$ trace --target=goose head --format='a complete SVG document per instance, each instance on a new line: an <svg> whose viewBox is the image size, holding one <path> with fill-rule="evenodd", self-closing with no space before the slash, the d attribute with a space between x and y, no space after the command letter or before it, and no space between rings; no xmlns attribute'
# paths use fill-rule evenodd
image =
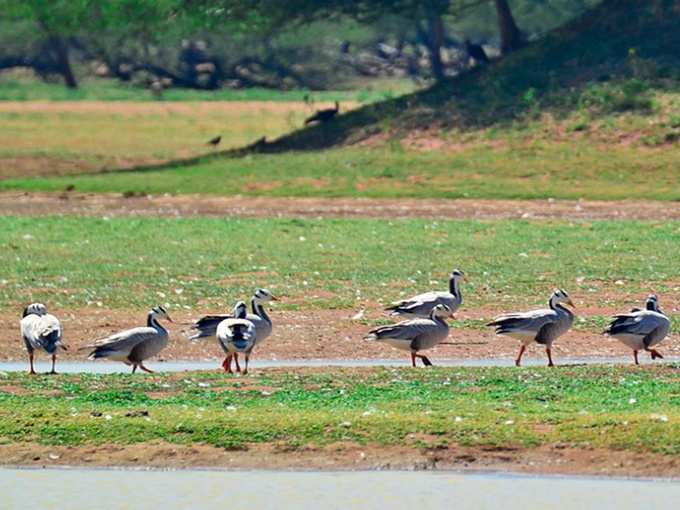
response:
<svg viewBox="0 0 680 510"><path fill-rule="evenodd" d="M253 297L259 302L264 302L275 301L279 300L267 289L259 288L255 293Z"/></svg>
<svg viewBox="0 0 680 510"><path fill-rule="evenodd" d="M239 319L245 319L247 315L247 307L245 302L243 301L238 301L234 307L233 312L233 314L234 318Z"/></svg>
<svg viewBox="0 0 680 510"><path fill-rule="evenodd" d="M646 298L645 305L646 310L658 312L659 310L658 298L655 294L651 294Z"/></svg>
<svg viewBox="0 0 680 510"><path fill-rule="evenodd" d="M173 322L168 313L166 309L161 305L156 305L150 312L150 314L153 318L158 319L165 319L169 321L169 322Z"/></svg>
<svg viewBox="0 0 680 510"><path fill-rule="evenodd" d="M442 304L438 304L432 309L431 316L434 319L443 319L451 317L453 313L451 309L448 305Z"/></svg>
<svg viewBox="0 0 680 510"><path fill-rule="evenodd" d="M462 280L467 280L467 276L466 276L465 272L459 269L454 269L451 273L451 279Z"/></svg>
<svg viewBox="0 0 680 510"><path fill-rule="evenodd" d="M32 314L42 316L47 314L47 309L45 305L41 303L32 303L24 309L22 317L25 317Z"/></svg>
<svg viewBox="0 0 680 510"><path fill-rule="evenodd" d="M567 304L574 308L576 308L574 304L567 293L567 292L562 289L556 289L552 294L549 301L551 307L558 304L562 303Z"/></svg>

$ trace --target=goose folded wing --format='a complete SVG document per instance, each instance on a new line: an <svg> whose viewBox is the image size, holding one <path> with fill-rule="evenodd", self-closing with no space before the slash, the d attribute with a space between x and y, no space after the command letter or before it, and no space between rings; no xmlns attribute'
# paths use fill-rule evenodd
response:
<svg viewBox="0 0 680 510"><path fill-rule="evenodd" d="M434 325L431 320L423 319L416 319L414 320L406 321L393 325L376 328L369 333L376 336L377 339L384 338L388 338L402 340L411 340L416 337L431 331Z"/></svg>
<svg viewBox="0 0 680 510"><path fill-rule="evenodd" d="M127 355L139 344L151 339L157 337L158 333L156 329L149 327L140 327L124 331L99 340L92 345L85 347L93 349L91 355L97 357L114 355L115 354Z"/></svg>

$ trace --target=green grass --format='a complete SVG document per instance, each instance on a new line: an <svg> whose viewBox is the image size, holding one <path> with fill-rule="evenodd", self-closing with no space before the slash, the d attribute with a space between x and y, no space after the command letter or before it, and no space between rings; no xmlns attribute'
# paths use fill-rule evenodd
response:
<svg viewBox="0 0 680 510"><path fill-rule="evenodd" d="M316 101L352 101L367 103L388 99L413 90L412 82L405 80L374 80L374 83L358 83L356 89L346 90L313 91L304 89L282 90L259 88L231 89L221 89L213 91L206 91L176 88L165 90L162 95L163 101L302 101L306 98ZM61 84L47 83L32 79L25 79L0 75L0 101L152 101L156 99L148 89L137 85L127 84L108 79L85 79L78 89L69 89Z"/></svg>
<svg viewBox="0 0 680 510"><path fill-rule="evenodd" d="M375 149L348 148L320 152L273 155L255 155L243 158L206 158L196 165L167 167L159 170L137 171L44 178L0 180L0 190L58 191L74 186L77 191L232 195L237 194L267 196L464 198L531 199L539 198L612 200L617 199L680 200L680 174L675 150L643 150L627 147L598 146L584 141L560 142L537 141L529 144L510 143L508 147L493 148L490 143L478 143L459 152L420 152L388 147Z"/></svg>
<svg viewBox="0 0 680 510"><path fill-rule="evenodd" d="M464 269L470 278L463 288L467 308L490 307L495 310L543 303L554 286L565 287L579 304L618 307L640 302L651 289L662 295L662 306L677 293L678 260L672 255L680 251L680 222L615 221L580 222L507 220L501 221L225 219L90 218L91 217L0 217L0 246L4 262L0 283L0 307L20 309L26 302L40 300L57 310L89 305L107 308L144 309L158 302L170 304L170 310L227 307L264 285L282 298L283 308L375 308L402 295L447 286L447 275L455 266Z"/></svg>
<svg viewBox="0 0 680 510"><path fill-rule="evenodd" d="M650 368L589 366L554 369L536 368L519 370L512 368L362 369L304 370L291 373L281 370L261 370L244 380L215 373L140 375L70 375L31 377L24 374L3 374L0 378L0 441L6 444L30 442L52 445L132 444L158 440L179 444L207 444L225 448L239 448L255 443L274 443L294 448L310 444L322 446L340 441L377 445L403 445L415 448L434 448L447 445L492 446L527 448L558 443L579 448L599 447L643 453L654 452L672 455L680 454L680 381L676 366Z"/></svg>

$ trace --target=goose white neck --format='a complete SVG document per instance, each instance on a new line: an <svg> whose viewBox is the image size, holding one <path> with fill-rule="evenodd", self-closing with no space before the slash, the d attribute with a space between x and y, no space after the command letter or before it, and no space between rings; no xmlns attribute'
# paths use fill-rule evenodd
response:
<svg viewBox="0 0 680 510"><path fill-rule="evenodd" d="M156 313L152 312L151 311L148 315L147 320L147 326L152 327L157 330L160 331L166 331L166 330L158 321Z"/></svg>
<svg viewBox="0 0 680 510"><path fill-rule="evenodd" d="M458 298L461 296L460 291L459 285L458 278L457 276L452 276L451 275L449 285L450 289L450 293L457 297Z"/></svg>
<svg viewBox="0 0 680 510"><path fill-rule="evenodd" d="M261 318L267 322L271 323L271 320L267 314L261 302L257 297L253 297L251 301L251 305L253 313Z"/></svg>

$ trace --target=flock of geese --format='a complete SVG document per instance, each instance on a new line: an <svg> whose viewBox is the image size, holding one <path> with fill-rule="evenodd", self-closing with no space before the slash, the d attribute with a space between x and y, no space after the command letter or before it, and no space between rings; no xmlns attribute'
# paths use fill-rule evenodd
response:
<svg viewBox="0 0 680 510"><path fill-rule="evenodd" d="M426 367L433 364L422 352L434 347L447 338L450 329L447 322L460 307L463 301L460 284L466 277L464 272L456 269L450 275L448 291L434 291L421 294L394 303L386 309L393 316L407 319L395 324L378 327L368 332L366 339L385 343L410 353L412 367L419 358ZM222 366L225 372L233 373L231 366L233 360L237 372L241 372L239 354L244 355L245 365L242 373L247 375L249 359L254 348L272 335L273 324L265 309L264 304L277 299L267 289L257 289L251 300L250 314L244 301L239 301L230 314L208 315L200 318L191 325L189 339L193 341L214 338L226 354ZM563 289L557 289L550 296L547 308L501 315L486 325L494 328L496 334L519 339L521 344L515 363L519 367L527 346L534 342L545 346L549 366L554 366L551 353L552 344L572 327L575 315L565 304L575 308L568 294ZM132 367L132 374L138 369L152 373L143 362L159 353L168 345L169 333L158 320L162 319L172 322L166 309L159 304L148 313L146 326L129 329L110 335L82 348L89 350L89 359L104 358L122 362ZM639 364L638 353L643 350L649 352L653 360L663 357L655 348L670 332L670 319L659 309L658 298L650 294L643 309L635 308L629 312L616 315L603 333L619 340L633 351L635 364ZM61 322L49 312L44 304L34 303L25 308L20 324L21 332L29 357L30 373L34 375L34 352L39 349L51 354L52 364L51 373L55 373L56 354L59 349L68 349L63 342Z"/></svg>

